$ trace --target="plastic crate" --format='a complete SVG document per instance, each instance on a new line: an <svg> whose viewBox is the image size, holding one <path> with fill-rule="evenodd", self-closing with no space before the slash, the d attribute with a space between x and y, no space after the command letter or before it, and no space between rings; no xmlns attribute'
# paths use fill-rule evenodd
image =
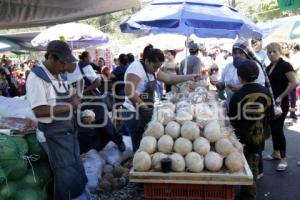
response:
<svg viewBox="0 0 300 200"><path fill-rule="evenodd" d="M150 183L144 183L144 199L147 200L234 200L234 186L228 185L208 185L186 184L172 184Z"/></svg>

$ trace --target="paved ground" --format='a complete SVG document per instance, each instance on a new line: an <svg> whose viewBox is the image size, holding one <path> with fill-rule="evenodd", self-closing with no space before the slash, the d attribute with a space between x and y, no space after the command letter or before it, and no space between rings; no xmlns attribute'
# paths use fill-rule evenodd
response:
<svg viewBox="0 0 300 200"><path fill-rule="evenodd" d="M287 152L288 162L289 166L287 171L283 172L277 172L275 169L279 161L264 161L264 177L257 182L258 192L258 196L257 200L300 200L300 164L298 167L296 163L300 161L300 118L299 122L291 126L286 126L285 134L287 141ZM266 143L266 148L264 152L264 155L270 154L272 151L272 142L270 138Z"/></svg>

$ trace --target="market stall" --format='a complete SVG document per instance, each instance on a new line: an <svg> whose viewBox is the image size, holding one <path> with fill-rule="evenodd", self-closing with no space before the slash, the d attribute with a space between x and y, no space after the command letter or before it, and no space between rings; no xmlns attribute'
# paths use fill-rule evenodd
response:
<svg viewBox="0 0 300 200"><path fill-rule="evenodd" d="M167 96L168 101L158 102L155 106L155 110L152 117L152 121L148 124L141 141L140 146L133 158L133 167L130 172L129 177L131 182L139 182L144 183L144 195L145 199L185 199L191 198L196 199L234 199L234 185L253 185L253 175L243 154L243 146L238 140L228 120L223 104L216 97L216 92L207 90L202 83L190 83L188 82L175 86Z"/></svg>

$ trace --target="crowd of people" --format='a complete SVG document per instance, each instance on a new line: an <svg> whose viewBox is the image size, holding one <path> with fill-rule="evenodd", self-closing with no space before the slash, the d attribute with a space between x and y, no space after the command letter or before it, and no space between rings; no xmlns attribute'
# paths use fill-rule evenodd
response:
<svg viewBox="0 0 300 200"><path fill-rule="evenodd" d="M279 160L277 171L287 171L288 163L286 157L286 142L283 129L285 119L289 111L292 119L297 120L296 109L296 88L298 81L300 50L299 45L290 45L286 43L270 43L263 49L262 38L254 38L250 43L246 40L240 39L233 44L231 52L220 48L208 49L202 44L190 43L188 49L190 54L179 63L175 63L176 51L171 50L162 51L148 44L141 54L141 59L135 59L132 53L120 54L114 61L113 66L106 66L104 58L99 58L97 64L93 63L89 52L84 50L76 60L67 44L61 41L53 41L48 44L44 60L40 62L30 60L15 66L8 58L3 57L0 68L0 95L7 97L21 96L25 95L38 121L38 128L37 137L47 153L54 173L55 187L55 198L64 200L70 196L74 199L89 199L89 194L86 188L86 178L79 155L93 148L101 150L109 141L113 141L121 152L125 150L125 145L122 139L122 134L131 136L134 152L138 149L146 125L151 120L155 98L163 98L166 93L171 91L171 85L186 81L206 81L210 89L217 91L219 98L225 100L229 117L239 139L245 145L244 153L256 180L263 176L263 160ZM236 119L240 107L249 103L258 103L255 113L245 113L251 117L263 114L262 118L249 120L246 115ZM273 147L273 153L263 158L264 142L268 135L272 135ZM115 109L122 109L122 123L116 127L109 112ZM245 198L255 199L255 183L251 186L243 187ZM63 118L67 116L92 117L94 112L94 119L74 123L73 118ZM275 107L280 109L279 114ZM79 90L81 83L83 88Z"/></svg>

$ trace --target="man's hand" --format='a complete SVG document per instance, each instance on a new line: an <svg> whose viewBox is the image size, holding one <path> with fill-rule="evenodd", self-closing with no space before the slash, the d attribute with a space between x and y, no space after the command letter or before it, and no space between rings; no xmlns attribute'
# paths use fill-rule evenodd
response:
<svg viewBox="0 0 300 200"><path fill-rule="evenodd" d="M81 103L81 101L80 97L76 95L77 96L72 96L71 98L71 102L70 102L73 108L73 109L77 109L79 104Z"/></svg>
<svg viewBox="0 0 300 200"><path fill-rule="evenodd" d="M191 78L193 79L191 80L196 82L202 80L202 76L200 75L195 75Z"/></svg>

